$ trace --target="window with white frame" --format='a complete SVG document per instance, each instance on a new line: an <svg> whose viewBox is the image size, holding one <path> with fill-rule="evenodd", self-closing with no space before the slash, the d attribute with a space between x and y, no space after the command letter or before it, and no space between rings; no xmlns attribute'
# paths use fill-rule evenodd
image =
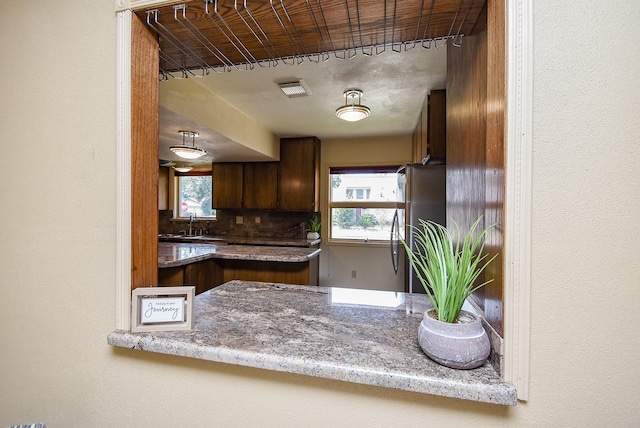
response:
<svg viewBox="0 0 640 428"><path fill-rule="evenodd" d="M330 167L329 216L329 240L336 242L388 242L390 237L390 229L397 203L398 184L396 171L399 165L383 166Z"/></svg>
<svg viewBox="0 0 640 428"><path fill-rule="evenodd" d="M192 216L199 218L216 218L216 211L212 207L212 177L210 172L205 174L176 174L176 194L174 211L176 218L188 218Z"/></svg>

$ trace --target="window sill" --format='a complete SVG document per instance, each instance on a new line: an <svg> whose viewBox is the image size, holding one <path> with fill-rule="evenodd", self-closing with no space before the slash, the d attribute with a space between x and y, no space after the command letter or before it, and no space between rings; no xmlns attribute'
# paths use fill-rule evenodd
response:
<svg viewBox="0 0 640 428"><path fill-rule="evenodd" d="M213 222L217 221L216 217L206 217L202 216L204 217L197 217L197 219L194 219L193 222L198 224L203 223L209 222ZM169 219L169 221L177 223L188 223L191 221L190 218L186 217L173 217Z"/></svg>
<svg viewBox="0 0 640 428"><path fill-rule="evenodd" d="M350 240L344 239L330 239L327 241L327 245L332 246L358 247L369 247L386 248L388 249L390 245L389 241L376 240L354 239Z"/></svg>
<svg viewBox="0 0 640 428"><path fill-rule="evenodd" d="M415 392L503 405L517 405L515 388L504 381L489 362L475 370L454 370L436 364L422 352L417 342L417 330L427 303L426 296L400 293L236 281L232 281L195 297L194 306L194 327L192 331L139 333L117 330L109 334L108 343L115 346L311 376Z"/></svg>

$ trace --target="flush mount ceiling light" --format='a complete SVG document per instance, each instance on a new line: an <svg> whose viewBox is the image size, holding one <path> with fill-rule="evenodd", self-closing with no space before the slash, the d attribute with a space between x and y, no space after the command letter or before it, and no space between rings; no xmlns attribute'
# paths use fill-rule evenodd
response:
<svg viewBox="0 0 640 428"><path fill-rule="evenodd" d="M370 110L367 106L361 105L361 99L363 92L358 89L350 89L344 92L345 101L345 105L336 110L336 116L341 119L352 122L362 120L370 115ZM355 102L357 97L357 103Z"/></svg>
<svg viewBox="0 0 640 428"><path fill-rule="evenodd" d="M311 93L308 87L305 82L301 79L289 82L277 83L277 84L285 95L290 98L306 96Z"/></svg>
<svg viewBox="0 0 640 428"><path fill-rule="evenodd" d="M193 168L193 166L189 165L178 165L172 167L175 171L183 173L191 171Z"/></svg>
<svg viewBox="0 0 640 428"><path fill-rule="evenodd" d="M176 154L176 155L186 159L196 159L206 154L206 151L203 149L195 146L195 139L199 134L195 132L191 131L179 131L183 138L183 144L179 145L171 146L170 150ZM186 144L186 138L189 137L192 139L192 145L190 146Z"/></svg>

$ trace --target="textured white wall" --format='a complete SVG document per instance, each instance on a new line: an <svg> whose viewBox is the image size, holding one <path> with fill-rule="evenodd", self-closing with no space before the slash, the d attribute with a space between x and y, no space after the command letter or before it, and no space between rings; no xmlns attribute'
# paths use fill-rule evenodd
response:
<svg viewBox="0 0 640 428"><path fill-rule="evenodd" d="M638 407L640 372L636 357L640 351L640 337L634 330L640 319L638 310L640 278L635 271L639 259L640 221L640 88L636 77L640 72L640 9L636 2L616 1L609 2L586 1L554 2L534 1L534 106L533 201L531 405L545 403L547 414L534 414L538 422L549 416L561 426L640 426L640 411Z"/></svg>
<svg viewBox="0 0 640 428"><path fill-rule="evenodd" d="M0 1L0 53L4 78L0 82L0 194L4 200L0 261L0 426L29 421L46 421L50 427L299 426L317 427L336 426L401 427L447 424L451 426L640 426L640 381L637 301L640 282L636 273L640 216L639 89L634 77L640 75L639 8L626 0L553 2L535 1L534 140L531 385L529 402L510 408L467 402L113 348L106 344L106 336L115 324L115 19L112 2L80 0L57 2L38 0L28 3Z"/></svg>

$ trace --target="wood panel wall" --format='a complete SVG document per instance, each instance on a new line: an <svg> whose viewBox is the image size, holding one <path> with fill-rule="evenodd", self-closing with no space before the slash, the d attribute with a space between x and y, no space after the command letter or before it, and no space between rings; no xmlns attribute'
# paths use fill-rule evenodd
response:
<svg viewBox="0 0 640 428"><path fill-rule="evenodd" d="M504 276L503 272L504 216L504 174L506 139L506 96L507 92L506 75L506 8L504 0L489 0L487 11L487 45L488 50L487 61L488 76L487 83L487 128L485 170L485 217L487 224L494 224L498 225L489 239L488 251L491 256L498 252L498 256L487 270L487 277L494 278L494 282L488 285L483 291L483 305L486 317L502 336L503 329Z"/></svg>
<svg viewBox="0 0 640 428"><path fill-rule="evenodd" d="M132 271L131 283L132 289L144 286L157 286L157 245L158 223L158 134L159 130L158 93L158 77L159 57L158 42L135 14L132 23L132 62L131 77L132 81L131 128L132 126L131 147L132 216L131 220L132 230Z"/></svg>
<svg viewBox="0 0 640 428"><path fill-rule="evenodd" d="M447 59L447 207L449 219L457 223L465 233L479 216L484 216L484 226L491 224L497 225L489 240L489 253L502 252L503 235L504 191L505 101L506 97L504 45L505 13L503 0L489 0L478 20L471 35L465 36L460 49L449 45ZM502 260L499 255L485 274L494 281L475 294L474 299L483 309L490 324L502 335L503 297L503 271Z"/></svg>

